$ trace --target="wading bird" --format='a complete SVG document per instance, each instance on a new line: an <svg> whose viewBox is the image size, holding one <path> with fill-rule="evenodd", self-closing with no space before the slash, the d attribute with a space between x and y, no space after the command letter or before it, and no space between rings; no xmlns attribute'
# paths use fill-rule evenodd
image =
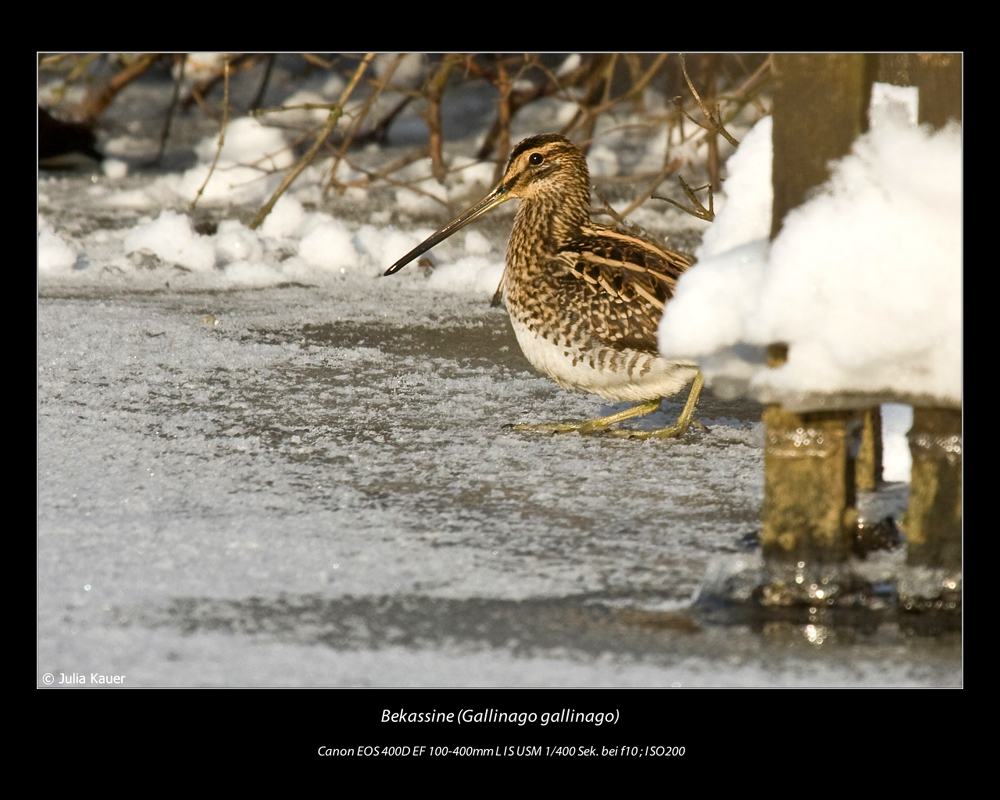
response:
<svg viewBox="0 0 1000 800"><path fill-rule="evenodd" d="M613 402L639 402L636 406L608 416L580 422L513 426L516 430L590 433L607 430L611 424L657 411L663 398L672 395L694 380L688 399L676 424L659 430L608 430L610 434L634 438L682 436L688 428L704 381L694 362L668 360L657 353L657 329L665 305L672 296L677 279L692 264L688 259L627 232L594 224L590 218L590 178L585 156L571 141L556 133L525 138L511 152L501 182L483 199L393 264L384 275L394 274L416 258L497 205L514 198L520 200L506 254L505 268L499 289L519 343L528 361L564 389L593 393Z"/></svg>

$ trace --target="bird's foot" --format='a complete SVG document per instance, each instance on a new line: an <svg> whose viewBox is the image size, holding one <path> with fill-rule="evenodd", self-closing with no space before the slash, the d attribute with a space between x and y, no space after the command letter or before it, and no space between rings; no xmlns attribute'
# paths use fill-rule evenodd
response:
<svg viewBox="0 0 1000 800"><path fill-rule="evenodd" d="M594 421L576 422L567 421L562 423L524 424L509 425L504 427L519 432L534 432L554 434L578 432L583 434L592 432L594 430L589 424Z"/></svg>
<svg viewBox="0 0 1000 800"><path fill-rule="evenodd" d="M697 420L688 420L662 429L644 430L611 430L606 432L607 435L620 438L635 439L647 439L656 438L660 439L671 438L681 438L692 426L707 432L709 428Z"/></svg>
<svg viewBox="0 0 1000 800"><path fill-rule="evenodd" d="M548 424L529 424L513 425L514 430L524 432L546 432L551 434L576 432L582 435L588 435L608 431L610 426L618 422L651 413L659 407L660 399L644 402L620 412L606 416L584 421L572 421Z"/></svg>

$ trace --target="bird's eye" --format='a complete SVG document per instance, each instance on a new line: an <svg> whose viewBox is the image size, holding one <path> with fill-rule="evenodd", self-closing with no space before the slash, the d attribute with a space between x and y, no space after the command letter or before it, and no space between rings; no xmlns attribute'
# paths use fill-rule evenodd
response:
<svg viewBox="0 0 1000 800"><path fill-rule="evenodd" d="M543 162L543 157L540 153L536 152L531 154L529 158L529 164L537 166Z"/></svg>

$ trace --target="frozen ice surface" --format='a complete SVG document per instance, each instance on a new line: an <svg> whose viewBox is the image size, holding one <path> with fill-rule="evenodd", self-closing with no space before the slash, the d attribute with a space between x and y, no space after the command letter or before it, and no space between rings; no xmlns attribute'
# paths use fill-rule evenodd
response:
<svg viewBox="0 0 1000 800"><path fill-rule="evenodd" d="M757 528L762 491L759 407L705 396L697 415L711 430L670 442L520 435L503 428L510 423L591 417L612 410L595 397L565 393L530 368L518 349L504 310L491 308L510 218L501 212L436 249L431 276L415 266L389 280L379 273L442 221L443 208L412 217L395 206L395 192L316 203L315 180L284 198L259 233L246 229L247 209L208 198L194 225L176 202L182 172L149 178L130 170L126 176L39 175L37 378L38 673L121 673L127 686L180 685L395 686L956 685L962 676L955 642L903 641L887 631L830 636L820 648L801 635L775 639L743 628L701 628L685 610L715 555L737 552ZM276 141L252 142L253 126L232 141L249 153L274 155ZM640 425L664 425L680 411L681 397Z"/></svg>

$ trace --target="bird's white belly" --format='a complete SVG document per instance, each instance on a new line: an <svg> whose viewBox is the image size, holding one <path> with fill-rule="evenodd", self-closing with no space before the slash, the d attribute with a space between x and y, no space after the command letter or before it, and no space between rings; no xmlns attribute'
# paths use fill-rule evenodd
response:
<svg viewBox="0 0 1000 800"><path fill-rule="evenodd" d="M528 361L538 370L552 377L560 387L566 390L588 392L616 402L651 400L675 394L695 377L698 368L693 364L671 362L659 356L638 351L603 348L595 352L585 351L568 344L560 344L544 338L531 330L528 325L512 316L511 321L518 342Z"/></svg>

